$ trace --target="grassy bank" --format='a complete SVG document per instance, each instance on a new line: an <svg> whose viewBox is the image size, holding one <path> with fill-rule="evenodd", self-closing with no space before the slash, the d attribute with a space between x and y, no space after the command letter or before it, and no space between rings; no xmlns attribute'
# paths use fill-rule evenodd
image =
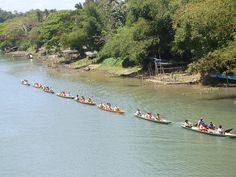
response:
<svg viewBox="0 0 236 177"><path fill-rule="evenodd" d="M119 75L128 75L139 71L140 69L141 71L141 67L136 66L134 67L126 67L126 68L122 66L124 61L125 60L119 59L110 58L106 59L101 63L99 65L96 69L98 70L107 71L107 72Z"/></svg>
<svg viewBox="0 0 236 177"><path fill-rule="evenodd" d="M138 67L130 67L124 68L122 65L122 64L124 60L120 59L109 58L99 63L97 59L90 60L92 59L82 59L78 61L74 62L70 64L70 68L78 69L82 69L83 68L87 70L93 70L104 71L112 74L119 75L128 75L137 72L142 68Z"/></svg>
<svg viewBox="0 0 236 177"><path fill-rule="evenodd" d="M94 61L90 59L81 59L81 60L74 62L70 64L70 67L76 69L84 68L92 64Z"/></svg>

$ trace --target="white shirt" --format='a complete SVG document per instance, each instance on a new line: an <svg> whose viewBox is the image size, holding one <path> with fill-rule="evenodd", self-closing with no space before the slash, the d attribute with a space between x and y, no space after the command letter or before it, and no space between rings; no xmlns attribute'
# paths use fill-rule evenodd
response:
<svg viewBox="0 0 236 177"><path fill-rule="evenodd" d="M187 123L185 122L184 122L184 126L187 127L191 127L193 125L189 122Z"/></svg>
<svg viewBox="0 0 236 177"><path fill-rule="evenodd" d="M221 134L223 134L224 133L224 129L222 128L218 128L216 132L216 133Z"/></svg>

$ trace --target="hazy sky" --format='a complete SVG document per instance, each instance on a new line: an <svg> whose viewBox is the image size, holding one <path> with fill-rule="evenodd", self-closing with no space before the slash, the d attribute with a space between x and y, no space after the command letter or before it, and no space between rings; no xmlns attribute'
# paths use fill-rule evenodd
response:
<svg viewBox="0 0 236 177"><path fill-rule="evenodd" d="M84 2L84 0L0 0L0 8L4 10L13 11L15 10L19 12L23 12L27 11L31 9L42 9L40 10L49 9L59 9L57 10L66 9L74 9L74 5L77 3L82 2Z"/></svg>

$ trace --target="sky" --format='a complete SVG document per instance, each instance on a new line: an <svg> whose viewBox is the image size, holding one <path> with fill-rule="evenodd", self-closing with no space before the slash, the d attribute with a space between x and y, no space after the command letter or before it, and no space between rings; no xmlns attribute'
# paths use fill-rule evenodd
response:
<svg viewBox="0 0 236 177"><path fill-rule="evenodd" d="M84 2L84 0L0 0L0 8L4 10L10 11L14 11L15 10L19 12L25 12L32 9L38 9L42 10L47 9L55 9L59 10L70 9L74 9L74 5L77 3L82 2Z"/></svg>

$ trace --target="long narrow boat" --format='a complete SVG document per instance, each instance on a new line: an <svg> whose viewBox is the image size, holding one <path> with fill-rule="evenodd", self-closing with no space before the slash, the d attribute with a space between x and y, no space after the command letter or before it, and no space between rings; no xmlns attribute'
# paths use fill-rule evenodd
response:
<svg viewBox="0 0 236 177"><path fill-rule="evenodd" d="M153 117L152 119L149 119L144 116L146 115L140 115L134 114L135 117L149 121L157 123L165 124L169 124L173 122L164 119L158 120Z"/></svg>
<svg viewBox="0 0 236 177"><path fill-rule="evenodd" d="M29 86L31 85L27 82L21 81L22 86L23 85Z"/></svg>
<svg viewBox="0 0 236 177"><path fill-rule="evenodd" d="M97 105L98 108L103 110L106 111L120 114L124 114L126 112L120 109L119 110L107 109L104 107L100 105L102 104Z"/></svg>
<svg viewBox="0 0 236 177"><path fill-rule="evenodd" d="M38 85L40 84L34 83L32 86L35 88L42 89L43 88L42 84Z"/></svg>
<svg viewBox="0 0 236 177"><path fill-rule="evenodd" d="M42 90L47 93L55 94L54 93L54 91L52 90L44 90L46 89Z"/></svg>
<svg viewBox="0 0 236 177"><path fill-rule="evenodd" d="M28 83L20 83L23 85L30 86L30 84Z"/></svg>
<svg viewBox="0 0 236 177"><path fill-rule="evenodd" d="M225 137L236 138L236 134L232 134L232 133L225 132L225 134L220 134L215 132L217 131L212 130L214 131L203 131L199 130L199 128L194 126L192 127L186 127L183 125L180 126L185 129L190 130L201 133L209 135L221 137Z"/></svg>
<svg viewBox="0 0 236 177"><path fill-rule="evenodd" d="M83 101L79 99L80 100L75 100L75 101L80 103L89 105L94 106L96 105L96 102L90 101L92 102L86 101L88 100L84 101Z"/></svg>
<svg viewBox="0 0 236 177"><path fill-rule="evenodd" d="M63 96L59 93L57 93L57 96L64 98L70 99L74 99L74 96Z"/></svg>

